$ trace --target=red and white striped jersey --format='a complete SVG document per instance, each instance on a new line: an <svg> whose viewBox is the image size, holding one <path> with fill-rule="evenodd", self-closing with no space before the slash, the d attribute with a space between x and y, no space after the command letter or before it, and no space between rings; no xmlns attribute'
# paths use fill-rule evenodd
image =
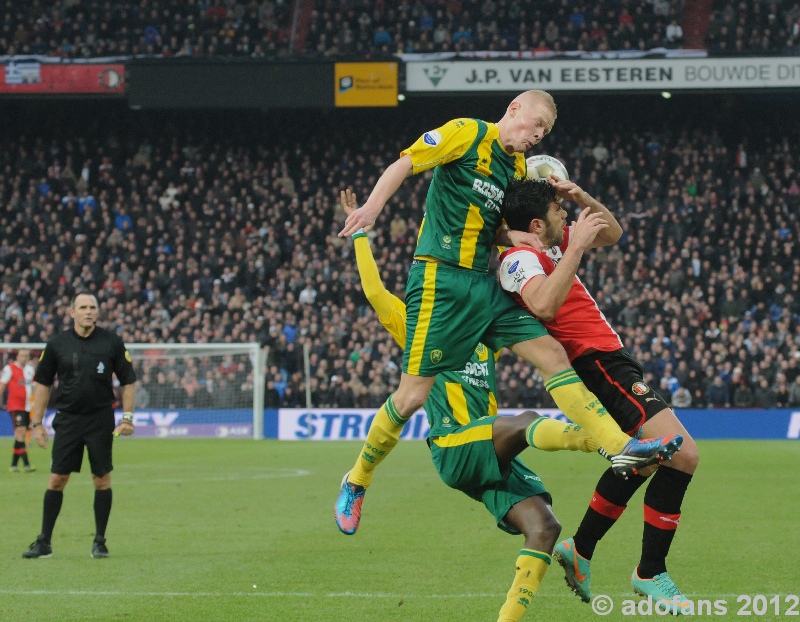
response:
<svg viewBox="0 0 800 622"><path fill-rule="evenodd" d="M22 367L15 360L5 366L0 374L0 383L7 385L7 411L23 411L30 412L32 404L32 384L35 371L34 367L29 364Z"/></svg>
<svg viewBox="0 0 800 622"><path fill-rule="evenodd" d="M591 348L600 351L614 351L623 347L621 339L611 326L580 279L576 276L564 303L550 322L543 322L549 333L565 348L570 362ZM565 227L564 241L561 245L552 247L542 252L526 247L516 247L506 250L500 257L501 262L499 273L501 286L514 297L520 305L527 308L521 295L524 288L535 276L552 274L568 245L571 231L570 227Z"/></svg>

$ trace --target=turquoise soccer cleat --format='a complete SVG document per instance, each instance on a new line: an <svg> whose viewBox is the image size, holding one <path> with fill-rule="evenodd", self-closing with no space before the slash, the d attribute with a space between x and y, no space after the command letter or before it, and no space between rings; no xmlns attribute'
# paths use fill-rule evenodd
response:
<svg viewBox="0 0 800 622"><path fill-rule="evenodd" d="M652 597L654 602L665 602L670 603L670 614L675 615L682 613L681 608L690 604L688 600L679 590L667 572L664 572L655 576L651 579L643 579L638 576L638 567L632 572L631 584L635 593L644 597Z"/></svg>
<svg viewBox="0 0 800 622"><path fill-rule="evenodd" d="M354 535L359 526L361 514L361 508L365 492L365 488L359 485L353 484L347 481L349 472L344 475L342 481L341 488L334 507L334 514L337 526L341 532L347 535Z"/></svg>
<svg viewBox="0 0 800 622"><path fill-rule="evenodd" d="M591 601L590 582L591 575L590 560L583 558L577 551L573 539L570 538L556 545L553 552L553 558L563 567L565 574L565 581L575 594L580 597L582 601L587 603Z"/></svg>

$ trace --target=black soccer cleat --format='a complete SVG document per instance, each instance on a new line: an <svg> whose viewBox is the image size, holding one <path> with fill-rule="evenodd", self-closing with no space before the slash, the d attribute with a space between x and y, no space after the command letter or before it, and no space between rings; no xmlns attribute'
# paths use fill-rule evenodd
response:
<svg viewBox="0 0 800 622"><path fill-rule="evenodd" d="M105 558L109 557L109 552L106 546L105 542L105 538L100 537L96 537L93 544L91 555L92 558Z"/></svg>
<svg viewBox="0 0 800 622"><path fill-rule="evenodd" d="M39 535L26 551L22 554L23 558L33 559L38 558L50 558L52 555L52 548L50 542L46 541L43 535Z"/></svg>

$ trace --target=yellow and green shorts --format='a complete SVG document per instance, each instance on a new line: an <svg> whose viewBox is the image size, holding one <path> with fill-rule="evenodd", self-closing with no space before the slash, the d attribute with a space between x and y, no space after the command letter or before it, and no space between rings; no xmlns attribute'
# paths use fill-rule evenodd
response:
<svg viewBox="0 0 800 622"><path fill-rule="evenodd" d="M548 504L552 504L552 498L539 477L518 458L513 459L508 474L501 473L492 438L492 426L497 416L487 416L459 428L447 435L428 439L434 465L445 484L464 493L483 504L494 517L498 528L515 535L521 532L505 522L505 516L516 503L533 496L542 495Z"/></svg>
<svg viewBox="0 0 800 622"><path fill-rule="evenodd" d="M439 263L416 260L410 268L406 291L407 330L403 366L403 372L418 376L433 376L440 372L462 370L480 341L495 352L517 343L547 335L543 325L505 293L493 275Z"/></svg>

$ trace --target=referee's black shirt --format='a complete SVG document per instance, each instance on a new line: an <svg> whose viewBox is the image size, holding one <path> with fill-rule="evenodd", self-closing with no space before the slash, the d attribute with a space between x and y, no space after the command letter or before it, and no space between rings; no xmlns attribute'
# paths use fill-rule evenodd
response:
<svg viewBox="0 0 800 622"><path fill-rule="evenodd" d="M59 384L56 400L56 410L70 414L89 414L110 408L115 400L112 377L112 371L122 386L132 384L137 380L130 356L122 340L117 334L96 326L88 338L80 337L74 329L60 333L49 340L40 358L33 381L51 387L57 375Z"/></svg>

